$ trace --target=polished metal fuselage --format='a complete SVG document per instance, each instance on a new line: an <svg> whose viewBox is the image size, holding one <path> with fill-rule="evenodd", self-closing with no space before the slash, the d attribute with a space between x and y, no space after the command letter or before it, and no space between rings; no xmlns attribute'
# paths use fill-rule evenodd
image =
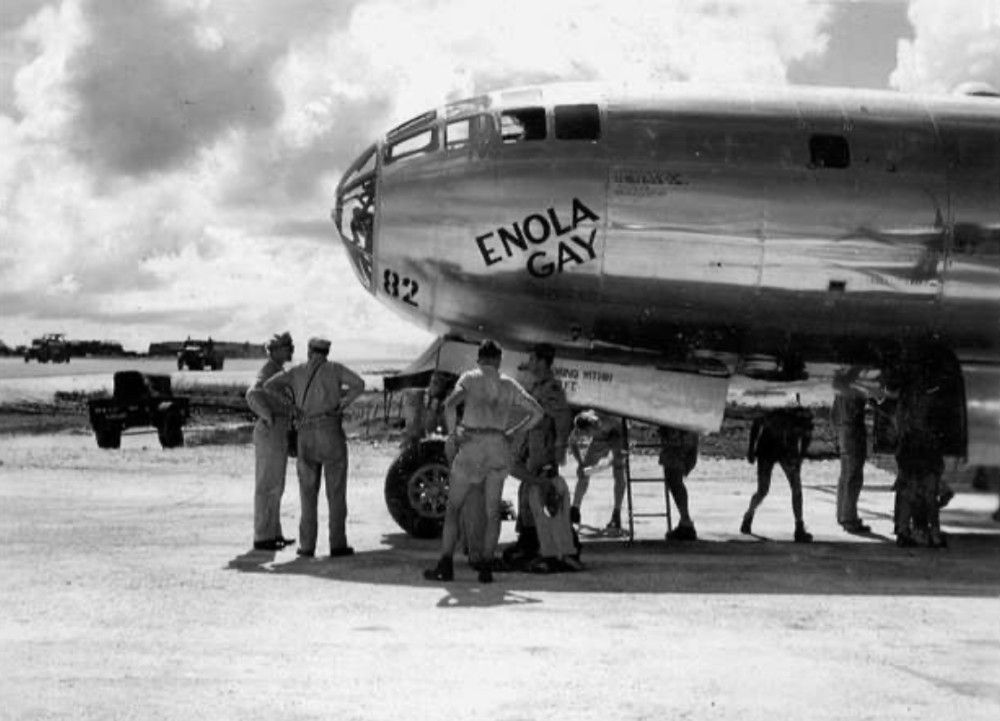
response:
<svg viewBox="0 0 1000 721"><path fill-rule="evenodd" d="M500 92L443 108L379 140L372 162L371 234L360 244L344 234L353 256L369 264L359 277L380 300L426 329L523 345L542 339L585 352L617 347L677 360L696 350L777 353L791 348L810 359L847 360L877 345L932 339L963 351L992 354L1000 349L1000 98L915 98L893 93L800 89L701 91L680 86L655 94L624 94L593 86L560 85ZM590 103L600 108L599 138L557 139L554 108ZM503 141L503 111L536 106L546 111L545 139ZM421 135L432 140L424 151L396 159L393 153ZM451 144L450 128L471 117L468 141Z"/></svg>

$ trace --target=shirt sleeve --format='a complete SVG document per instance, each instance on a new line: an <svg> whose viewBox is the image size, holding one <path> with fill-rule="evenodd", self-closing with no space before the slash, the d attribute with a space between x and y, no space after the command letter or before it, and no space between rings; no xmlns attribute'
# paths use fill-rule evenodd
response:
<svg viewBox="0 0 1000 721"><path fill-rule="evenodd" d="M338 363L336 365L339 375L340 381L342 386L347 386L348 389L357 389L364 390L364 380L355 372L346 366Z"/></svg>
<svg viewBox="0 0 1000 721"><path fill-rule="evenodd" d="M280 371L262 382L250 388L246 394L247 403L251 410L258 415L264 415L264 410L271 411L289 411L294 405L294 390L292 385L291 376L288 371Z"/></svg>
<svg viewBox="0 0 1000 721"><path fill-rule="evenodd" d="M530 414L539 413L544 414L544 410L540 404L518 383L512 379L508 379L510 386L514 389L513 400L513 405L524 410Z"/></svg>
<svg viewBox="0 0 1000 721"><path fill-rule="evenodd" d="M292 369L275 374L263 383L263 390L279 395L287 394L294 398L295 392L293 383L294 379L293 369Z"/></svg>

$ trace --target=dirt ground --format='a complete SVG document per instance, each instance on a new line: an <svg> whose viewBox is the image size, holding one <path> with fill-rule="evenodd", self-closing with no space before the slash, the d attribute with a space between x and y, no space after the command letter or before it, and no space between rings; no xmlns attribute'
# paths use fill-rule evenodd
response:
<svg viewBox="0 0 1000 721"><path fill-rule="evenodd" d="M804 469L806 522L817 537L813 545L792 544L788 487L778 479L758 515L753 538L738 535L737 526L752 489L752 468L742 461L703 457L690 480L692 512L703 540L688 544L666 544L663 519L640 519L635 546L600 538L585 539L582 573L545 576L502 574L494 585L480 586L463 563L453 584L426 583L419 572L436 560L436 542L409 539L395 527L382 502L383 474L395 451L390 444L352 442L348 534L357 554L352 558L300 560L291 549L276 553L251 551L253 451L245 442L204 443L170 451L159 449L155 433L127 433L120 451L100 451L86 430L0 435L0 605L0 717L7 719L469 719L897 719L994 719L1000 717L1000 527L990 519L997 496L962 487L943 517L954 542L948 551L902 550L891 544L891 476L869 465L861 509L876 533L866 538L845 535L834 522L835 460L811 460ZM597 476L583 506L584 523L602 526L610 509L610 477ZM299 505L291 466L283 511L285 535L296 536ZM662 509L660 489L654 485L637 487L636 510ZM639 459L637 472L656 473L652 458ZM502 541L513 540L512 524L506 523Z"/></svg>

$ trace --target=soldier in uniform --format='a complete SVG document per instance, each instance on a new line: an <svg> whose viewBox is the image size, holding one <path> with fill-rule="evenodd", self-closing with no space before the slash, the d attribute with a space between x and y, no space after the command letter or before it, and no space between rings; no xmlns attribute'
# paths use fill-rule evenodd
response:
<svg viewBox="0 0 1000 721"><path fill-rule="evenodd" d="M484 583L493 581L493 557L500 534L500 510L503 486L510 464L510 440L518 431L530 429L542 420L544 413L536 401L515 381L499 372L503 351L493 340L481 342L478 352L477 368L461 375L455 389L445 402L446 423L449 429L454 429L459 449L452 464L442 537L441 556L435 568L424 570L424 577L429 580L451 581L454 577L453 556L458 537L459 512L471 487L480 486L483 492L487 522L483 535L483 560L479 565L478 579ZM456 407L464 403L462 425L456 423ZM520 419L511 426L508 419L519 415Z"/></svg>
<svg viewBox="0 0 1000 721"><path fill-rule="evenodd" d="M697 462L699 441L697 433L661 425L658 430L661 444L661 451L659 461L663 468L666 487L677 506L680 517L677 527L666 533L666 540L697 541L696 529L689 514L687 490L683 479L693 470Z"/></svg>
<svg viewBox="0 0 1000 721"><path fill-rule="evenodd" d="M561 383L552 373L555 350L551 345L543 343L535 346L524 369L526 373L525 388L544 410L543 420L515 442L512 455L511 474L521 482L518 494L518 540L511 554L505 551L505 559L533 559L529 570L544 572L563 570L579 570L576 544L570 519L568 486L557 470L565 462L568 442L573 416Z"/></svg>
<svg viewBox="0 0 1000 721"><path fill-rule="evenodd" d="M268 358L246 396L247 403L258 417L254 427L253 436L255 451L254 548L258 550L279 550L295 541L283 536L280 517L280 505L285 485L288 452L287 441L294 405L289 397L264 391L263 386L268 379L283 370L284 364L290 361L294 350L293 342L289 332L274 335L265 347Z"/></svg>
<svg viewBox="0 0 1000 721"><path fill-rule="evenodd" d="M740 529L741 533L750 535L754 513L769 491L772 471L775 464L779 464L787 477L791 490L792 509L795 521L794 541L801 543L812 542L812 535L806 531L803 520L801 476L801 464L811 439L812 427L812 415L809 410L797 405L792 408L782 408L771 411L755 419L751 428L747 457L748 462L757 464L757 491L752 497Z"/></svg>
<svg viewBox="0 0 1000 721"><path fill-rule="evenodd" d="M862 522L858 514L857 505L863 482L863 471L867 453L867 432L865 422L865 413L868 395L862 388L853 385L862 370L856 366L845 371L839 370L834 374L833 384L835 395L831 413L832 420L837 429L840 463L840 472L837 490L837 522L849 533L868 533L872 528Z"/></svg>
<svg viewBox="0 0 1000 721"><path fill-rule="evenodd" d="M610 455L612 469L614 480L612 517L606 527L608 531L621 532L621 508L626 489L624 443L620 418L591 410L586 410L577 415L573 422L574 428L569 441L569 450L577 462L577 481L574 491L570 517L573 523L581 523L580 506L589 487L590 477L600 460ZM588 436L590 443L585 453L581 455L580 446Z"/></svg>
<svg viewBox="0 0 1000 721"><path fill-rule="evenodd" d="M427 389L406 396L404 412L405 423L402 442L402 451L412 448L421 440L432 435L440 435L445 433L444 402L454 385L456 376L443 371L435 371L431 376Z"/></svg>
<svg viewBox="0 0 1000 721"><path fill-rule="evenodd" d="M897 544L904 547L922 545L940 548L948 544L941 530L938 497L944 467L943 432L940 423L945 414L941 407L942 403L943 389L922 366L915 366L899 386L896 408L897 445L896 456L898 470L897 487L897 515L896 522Z"/></svg>
<svg viewBox="0 0 1000 721"><path fill-rule="evenodd" d="M326 493L329 509L329 542L331 557L351 555L354 551L347 543L345 528L347 511L346 494L348 451L342 424L342 413L364 391L364 382L357 374L342 364L327 360L331 341L320 338L310 338L307 362L275 376L265 382L264 389L274 392L292 392L299 416L297 464L300 491L301 511L298 556L314 557L318 530L317 505L322 476L326 476Z"/></svg>

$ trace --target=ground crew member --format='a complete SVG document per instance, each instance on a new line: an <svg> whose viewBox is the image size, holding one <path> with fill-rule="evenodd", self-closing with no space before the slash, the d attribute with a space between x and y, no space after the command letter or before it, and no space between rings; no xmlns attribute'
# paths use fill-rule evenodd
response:
<svg viewBox="0 0 1000 721"><path fill-rule="evenodd" d="M500 346L490 339L480 343L477 360L478 368L462 374L445 404L446 423L449 429L454 429L458 445L458 452L452 464L442 537L441 557L435 568L424 571L424 577L430 580L451 581L454 577L453 556L458 536L459 511L472 486L481 486L483 493L487 521L483 536L483 560L479 565L479 582L492 582L493 555L500 535L500 507L504 481L508 472L510 457L509 439L520 430L531 428L541 421L544 414L537 402L515 381L499 372L502 353ZM462 425L456 424L456 407L464 403ZM520 414L520 419L511 425L508 419Z"/></svg>
<svg viewBox="0 0 1000 721"><path fill-rule="evenodd" d="M614 481L612 517L606 527L608 531L621 532L621 508L626 488L625 471L624 440L621 428L622 420L618 417L590 410L579 413L574 420L574 429L570 436L569 450L577 462L577 481L574 491L570 517L573 523L581 523L580 506L589 487L590 477L599 461L610 454ZM588 435L591 441L585 453L581 455L580 446Z"/></svg>
<svg viewBox="0 0 1000 721"><path fill-rule="evenodd" d="M867 432L865 422L865 412L868 395L863 389L852 384L857 380L862 367L854 366L847 370L838 370L833 377L835 396L831 412L831 419L837 428L840 464L840 472L837 490L837 522L849 533L868 533L872 528L861 521L856 507L863 483L863 471L867 453Z"/></svg>
<svg viewBox="0 0 1000 721"><path fill-rule="evenodd" d="M754 513L769 491L772 471L775 463L779 463L787 478L791 489L791 498L795 525L794 542L804 543L812 541L812 535L806 531L803 520L801 479L800 474L802 460L810 442L813 425L811 411L800 406L784 408L771 411L755 419L751 428L747 457L748 462L757 464L757 491L752 497L740 529L741 533L750 535Z"/></svg>
<svg viewBox="0 0 1000 721"><path fill-rule="evenodd" d="M897 517L896 522L897 544L904 547L923 545L938 548L948 545L940 527L938 495L944 468L943 435L939 422L945 415L941 407L943 394L941 386L923 366L915 365L899 386L896 408L897 446L896 457L898 470L897 487Z"/></svg>
<svg viewBox="0 0 1000 721"><path fill-rule="evenodd" d="M665 483L679 511L680 518L677 526L666 533L666 540L692 541L697 540L696 530L689 514L688 496L684 480L694 468L697 462L699 438L697 433L667 426L659 426L659 433L661 448L659 461L663 468Z"/></svg>
<svg viewBox="0 0 1000 721"><path fill-rule="evenodd" d="M347 543L345 530L348 453L342 422L343 411L364 391L364 382L357 374L342 364L327 360L331 341L321 338L310 338L307 361L266 381L263 388L275 392L291 390L299 416L297 467L300 491L301 512L298 556L312 557L315 553L317 532L317 504L322 475L326 477L326 493L329 510L329 533L330 555L334 557L350 555L354 551Z"/></svg>
<svg viewBox="0 0 1000 721"><path fill-rule="evenodd" d="M293 342L289 332L274 335L265 347L268 358L258 374L255 382L246 395L247 404L258 416L253 433L255 452L254 544L255 550L278 550L294 543L294 539L285 538L281 529L280 506L285 484L288 450L288 435L294 404L288 396L269 393L263 390L264 382L282 371L284 364L290 361L294 350Z"/></svg>
<svg viewBox="0 0 1000 721"><path fill-rule="evenodd" d="M514 443L510 473L521 482L519 489L518 541L511 554L505 553L505 560L532 561L529 570L544 572L581 569L576 556L578 552L570 519L568 486L557 470L565 461L573 417L562 385L552 372L555 350L550 344L542 343L534 347L524 368L526 372L525 388L544 410L544 419Z"/></svg>
<svg viewBox="0 0 1000 721"><path fill-rule="evenodd" d="M428 387L424 390L407 397L404 412L405 422L401 447L405 450L415 447L422 439L432 435L445 433L444 402L454 385L456 376L443 371L435 371L431 376Z"/></svg>
<svg viewBox="0 0 1000 721"><path fill-rule="evenodd" d="M448 372L436 370L432 373L427 388L404 398L403 414L405 422L401 448L402 453L415 452L421 440L433 435L448 435L444 410L444 401L454 387L458 377ZM486 521L484 504L480 494L470 494L463 505L460 515L460 542L466 549L471 563L475 565L482 561L481 539ZM449 466L454 459L457 449L452 436L445 442L445 453Z"/></svg>

